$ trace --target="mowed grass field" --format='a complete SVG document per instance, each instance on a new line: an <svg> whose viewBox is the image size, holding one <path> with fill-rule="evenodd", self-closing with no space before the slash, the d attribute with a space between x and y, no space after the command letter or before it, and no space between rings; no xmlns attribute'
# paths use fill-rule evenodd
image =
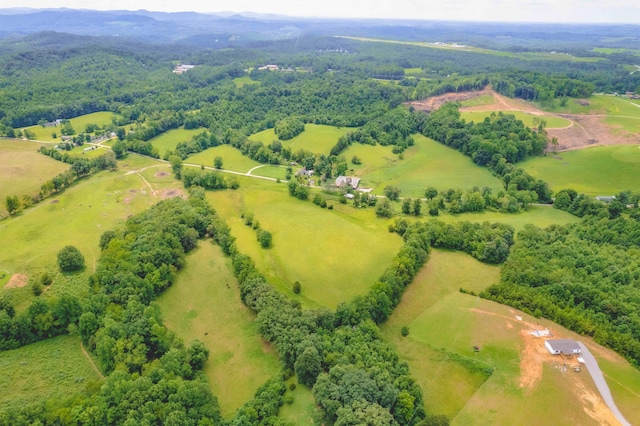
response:
<svg viewBox="0 0 640 426"><path fill-rule="evenodd" d="M389 220L376 219L374 209L359 209L329 201L334 206L334 210L322 209L309 201L302 201L288 195L286 184L240 177L241 190L209 192L207 198L211 204L228 223L240 251L252 257L260 270L274 286L289 296L300 301L306 307L316 308L321 306L335 308L339 302L351 300L354 296L366 293L388 266L403 242L398 236L387 231ZM242 213L253 214L263 228L273 234L273 248L263 250L258 244L255 230L243 223ZM302 286L301 294L295 295L292 291L292 284L298 280Z"/></svg>
<svg viewBox="0 0 640 426"><path fill-rule="evenodd" d="M188 129L181 128L170 130L148 141L158 150L161 159L163 158L165 153L169 150L175 150L178 143L191 141L192 137L204 131L204 129Z"/></svg>
<svg viewBox="0 0 640 426"><path fill-rule="evenodd" d="M14 350L0 352L0 385L4 390L0 398L0 410L11 408L20 408L52 398L65 399L84 392L89 389L93 391L97 391L102 380L89 361L82 352L80 345L80 337L65 335L24 346Z"/></svg>
<svg viewBox="0 0 640 426"><path fill-rule="evenodd" d="M505 114L514 115L515 118L523 122L526 127L537 127L537 123L534 123L534 119L543 119L546 123L546 128L563 128L571 125L570 121L561 117L553 116L540 116L518 111L501 111ZM461 117L468 122L472 121L477 123L481 122L486 118L496 111L465 111L460 113Z"/></svg>
<svg viewBox="0 0 640 426"><path fill-rule="evenodd" d="M71 124L76 133L76 134L83 133L87 124L95 124L101 127L112 123L112 118L117 115L112 112L104 111L80 116L70 119ZM39 125L27 127L27 129L35 135L35 140L58 143L57 142L61 141L61 126L51 127L43 127ZM51 134L55 132L57 134L57 138L55 140Z"/></svg>
<svg viewBox="0 0 640 426"><path fill-rule="evenodd" d="M446 190L450 188L470 189L474 186L482 187L487 186L498 192L502 187L502 183L486 169L474 164L471 159L453 149L438 143L421 135L414 135L415 144L403 153L404 158L400 160L398 155L392 154L392 147L374 146L355 144L349 147L344 154L346 160L350 162L351 158L356 154L362 161L361 165L348 164L353 171L353 174L362 178L361 186L373 188L376 194L382 194L385 186L390 185L396 186L401 189L401 197L422 197L426 188L432 186L440 190Z"/></svg>
<svg viewBox="0 0 640 426"><path fill-rule="evenodd" d="M246 75L246 76L234 78L233 81L235 85L239 88L245 85L261 84L259 83L261 82L250 79L250 76Z"/></svg>
<svg viewBox="0 0 640 426"><path fill-rule="evenodd" d="M624 97L609 95L593 95L586 99L588 105L582 105L580 100L570 98L565 106L555 105L550 109L548 104L534 103L541 109L548 110L554 112L573 114L591 114L614 115L618 115L636 117L640 116L640 107L636 107L640 104L640 100L635 100Z"/></svg>
<svg viewBox="0 0 640 426"><path fill-rule="evenodd" d="M171 195L172 191L178 192L181 186L169 172L168 165L143 157L130 154L127 158L119 163L120 170L113 172L105 171L80 181L63 192L44 200L15 217L0 222L0 240L3 248L0 252L0 270L5 270L12 274L25 274L30 280L46 270L57 274L46 296L69 292L81 296L87 291L80 276L90 274L100 256L99 239L103 232L113 228L130 216L147 209L164 197ZM66 245L76 246L85 258L86 270L80 274L63 275L57 273L56 253ZM27 287L15 289L1 289L0 295L9 294L18 299L18 307L24 307L32 296ZM146 183L143 176L148 176Z"/></svg>
<svg viewBox="0 0 640 426"><path fill-rule="evenodd" d="M35 195L39 193L40 188L43 183L69 168L70 166L37 152L42 144L20 140L4 139L0 141L0 217L8 214L5 203L6 197L16 195L20 198L24 195Z"/></svg>
<svg viewBox="0 0 640 426"><path fill-rule="evenodd" d="M246 173L252 168L260 165L261 164L247 157L243 156L241 152L234 148L228 145L221 145L219 146L213 147L199 153L191 156L184 160L184 163L187 163L212 167L214 166L214 158L220 156L223 160L223 169L242 173Z"/></svg>
<svg viewBox="0 0 640 426"><path fill-rule="evenodd" d="M305 124L305 130L297 136L289 140L281 141L284 147L288 147L294 152L303 149L315 153L328 155L331 149L337 142L339 138L349 132L354 130L353 128L343 127L339 128L334 126L319 125L313 124ZM261 142L265 145L267 145L278 139L273 129L267 129L249 137L250 140Z"/></svg>
<svg viewBox="0 0 640 426"><path fill-rule="evenodd" d="M529 338L528 349L534 353L534 361L522 362L525 340L530 325L537 329L550 328L557 337L578 338L587 344L601 363L601 367L612 386L615 400L623 413L632 424L638 423L640 412L640 373L615 354L544 319L536 319L505 306L457 292L460 287L477 292L499 279L499 268L479 263L466 254L434 250L429 262L406 291L401 302L382 329L385 337L395 345L402 359L406 360L424 392L427 412L447 415L454 425L477 424L515 424L538 425L544 413L552 413L557 424L600 424L586 412L592 410L589 401L597 392L588 373L560 372L562 361L554 358L544 349L544 339ZM523 377L537 377L531 386L521 387ZM496 370L488 377L479 370L488 365ZM403 338L400 332L402 326L409 326L409 335ZM472 350L474 345L481 347L479 353ZM525 321L517 321L516 315L521 315Z"/></svg>
<svg viewBox="0 0 640 426"><path fill-rule="evenodd" d="M276 352L261 338L254 322L255 314L241 302L238 284L230 268L229 259L225 258L220 248L208 240L199 242L199 247L187 256L185 268L179 272L175 283L156 300L162 310L165 324L188 344L195 339L204 342L210 351L209 359L205 364L204 370L214 394L218 399L223 415L228 418L239 408L252 397L255 392L266 380L279 372L280 366Z"/></svg>
<svg viewBox="0 0 640 426"><path fill-rule="evenodd" d="M617 145L611 146L593 147L550 155L545 157L537 157L525 161L519 165L533 176L547 181L552 189L557 192L562 189L571 188L580 193L592 195L612 195L624 190L640 191L640 147L636 145Z"/></svg>

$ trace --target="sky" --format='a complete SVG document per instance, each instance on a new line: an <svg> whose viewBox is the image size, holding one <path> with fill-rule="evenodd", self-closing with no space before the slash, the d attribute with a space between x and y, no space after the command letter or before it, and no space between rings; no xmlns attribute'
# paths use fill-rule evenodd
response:
<svg viewBox="0 0 640 426"><path fill-rule="evenodd" d="M166 11L170 12L191 11L206 13L229 11L279 14L300 17L377 18L465 21L545 22L640 23L640 0L178 0L111 0L107 1L85 0L0 0L0 8L16 7L93 9L100 10L133 10L144 9L152 11Z"/></svg>

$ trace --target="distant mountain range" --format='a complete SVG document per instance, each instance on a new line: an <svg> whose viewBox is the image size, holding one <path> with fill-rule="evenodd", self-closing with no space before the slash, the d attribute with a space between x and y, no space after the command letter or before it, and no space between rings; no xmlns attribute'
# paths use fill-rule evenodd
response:
<svg viewBox="0 0 640 426"><path fill-rule="evenodd" d="M342 35L424 41L461 42L481 47L500 48L506 45L535 49L543 46L551 34L562 33L567 47L579 47L585 42L585 38L601 40L604 46L619 47L632 47L639 42L640 26L634 25L521 24L417 21L406 20L299 18L275 15L223 12L215 14L206 14L191 12L168 13L142 10L134 11L97 11L93 10L12 8L0 10L0 38L19 37L28 34L46 31L52 31L83 35L131 38L142 42L190 44L207 47L227 47L231 39L236 46L255 42L293 38L308 34L327 36Z"/></svg>

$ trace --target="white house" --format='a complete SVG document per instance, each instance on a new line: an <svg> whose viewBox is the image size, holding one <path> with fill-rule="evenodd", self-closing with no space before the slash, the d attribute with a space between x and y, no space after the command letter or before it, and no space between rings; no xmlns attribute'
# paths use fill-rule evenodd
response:
<svg viewBox="0 0 640 426"><path fill-rule="evenodd" d="M545 346L551 354L556 355L562 354L563 355L574 355L581 354L581 349L579 345L575 340L567 339L560 339L556 340L548 340L545 342Z"/></svg>

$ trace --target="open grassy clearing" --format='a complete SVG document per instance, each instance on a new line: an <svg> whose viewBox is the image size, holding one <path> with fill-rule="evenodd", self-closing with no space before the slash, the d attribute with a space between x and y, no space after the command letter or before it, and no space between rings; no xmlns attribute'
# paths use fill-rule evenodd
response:
<svg viewBox="0 0 640 426"><path fill-rule="evenodd" d="M594 95L586 99L589 105L582 105L583 100L569 99L566 106L562 106L554 104L553 108L549 108L548 104L533 103L542 110L560 113L577 114L593 114L616 115L635 117L640 118L640 107L633 105L640 105L640 101L618 96L608 95Z"/></svg>
<svg viewBox="0 0 640 426"><path fill-rule="evenodd" d="M87 124L95 124L101 127L112 123L112 118L117 115L112 112L103 111L80 116L70 119L71 124L76 133L76 134L83 133ZM50 127L43 127L39 125L35 125L26 128L35 135L36 140L56 143L61 141L60 136L61 138L60 126ZM52 135L55 131L58 137L54 139Z"/></svg>
<svg viewBox="0 0 640 426"><path fill-rule="evenodd" d="M40 188L43 183L69 168L70 166L37 152L42 145L38 143L8 139L1 139L0 144L0 217L7 215L5 201L7 196L17 195L20 199L24 195L35 195L39 193Z"/></svg>
<svg viewBox="0 0 640 426"><path fill-rule="evenodd" d="M204 131L204 129L188 129L181 128L170 130L154 138L149 141L158 151L161 158L163 158L167 150L175 150L178 143L191 141L192 137Z"/></svg>
<svg viewBox="0 0 640 426"><path fill-rule="evenodd" d="M259 81L255 81L250 78L250 76L244 76L242 77L238 77L233 79L233 81L237 88L243 87L245 85L260 84L260 82Z"/></svg>
<svg viewBox="0 0 640 426"><path fill-rule="evenodd" d="M512 226L517 230L522 230L526 224L534 224L539 227L544 228L554 224L559 225L574 223L579 221L580 219L568 213L549 206L530 206L527 211L515 214L487 211L479 213L466 213L458 215L452 215L448 214L439 216L435 219L448 223L463 221L467 221L475 223L481 223L487 221L491 223L498 222L504 223Z"/></svg>
<svg viewBox="0 0 640 426"><path fill-rule="evenodd" d="M571 125L570 121L561 117L553 116L538 116L519 111L503 111L503 113L513 115L519 120L523 122L526 127L537 127L537 124L534 123L534 119L543 119L547 123L546 128L563 128ZM461 113L461 118L465 119L468 123L472 121L478 123L482 122L486 118L496 111L466 111Z"/></svg>
<svg viewBox="0 0 640 426"><path fill-rule="evenodd" d="M574 188L577 192L592 195L608 195L615 194L623 190L640 190L640 148L636 145L617 145L586 148L579 150L569 151L543 157L536 157L521 163L521 167L536 178L541 178L548 182L552 189L556 191L567 188Z"/></svg>
<svg viewBox="0 0 640 426"><path fill-rule="evenodd" d="M495 97L490 94L485 94L473 98L461 101L460 100L461 107L471 107L489 105L493 105L495 102Z"/></svg>
<svg viewBox="0 0 640 426"><path fill-rule="evenodd" d="M310 425L314 424L314 413L321 411L316 405L314 397L311 390L305 386L297 383L297 380L294 375L287 383L287 392L284 397L290 396L294 399L292 403L286 403L280 408L279 417L288 424L295 425ZM296 389L290 390L288 386L292 383L296 383Z"/></svg>
<svg viewBox="0 0 640 426"><path fill-rule="evenodd" d="M84 392L90 389L94 391L98 389L101 379L81 350L79 337L66 335L31 344L14 350L0 352L0 385L4 390L0 399L0 409L15 408L20 408L30 404L38 403L51 398L65 399Z"/></svg>
<svg viewBox="0 0 640 426"><path fill-rule="evenodd" d="M198 248L187 257L186 267L178 274L176 282L156 300L162 310L165 324L187 343L197 339L202 340L210 350L209 360L205 364L204 370L212 390L217 397L224 417L229 417L247 401L251 398L257 389L270 377L278 373L280 368L277 355L261 338L254 322L255 314L241 302L238 284L230 268L229 259L225 258L220 248L209 241L201 241Z"/></svg>
<svg viewBox="0 0 640 426"><path fill-rule="evenodd" d="M15 218L8 219L0 223L0 240L6 249L0 250L0 269L10 272L24 274L32 280L45 271L55 272L54 282L46 292L46 296L64 293L71 293L81 296L86 292L86 282L82 280L91 273L100 254L98 243L100 235L105 231L114 227L130 216L146 209L181 185L169 173L166 165L144 157L130 154L120 165L121 170L113 172L101 172L87 179L81 180L72 187L26 210ZM57 273L56 253L66 245L75 245L85 257L86 270L82 273L66 275ZM28 286L20 289L1 289L0 294L9 293L17 303L19 309L29 304L32 294ZM154 182L144 181L141 175L129 171L141 169L145 167L152 167L144 171L152 175L165 169L164 176L155 178Z"/></svg>
<svg viewBox="0 0 640 426"><path fill-rule="evenodd" d="M240 151L228 145L221 145L219 146L213 147L187 158L184 162L212 167L214 166L214 158L220 156L223 160L223 169L245 173L254 167L260 165L260 163L242 155Z"/></svg>
<svg viewBox="0 0 640 426"><path fill-rule="evenodd" d="M306 307L325 306L334 309L338 303L352 299L356 295L364 294L389 265L402 242L398 236L388 232L388 220L376 219L373 209L358 209L332 202L334 210L322 209L309 201L301 201L288 195L286 184L281 184L240 177L241 191L208 192L207 198L232 229L239 249L253 258L259 269L273 285L289 296L300 301ZM244 224L241 213L251 213L259 222L262 228L273 233L273 248L265 250L259 247L255 230ZM292 293L292 284L298 280L302 286L302 291L298 296Z"/></svg>
<svg viewBox="0 0 640 426"><path fill-rule="evenodd" d="M71 150L67 152L71 155L79 157L89 158L89 159L98 157L111 150L107 148L103 148L92 145L84 144L84 145L75 147Z"/></svg>
<svg viewBox="0 0 640 426"><path fill-rule="evenodd" d="M353 128L343 127L340 128L332 126L309 124L305 124L305 130L297 136L289 140L281 141L283 146L291 148L292 153L302 149L315 153L328 155L331 149L337 142L340 137L349 132L354 130ZM273 129L267 129L249 137L250 140L261 142L267 145L278 139Z"/></svg>
<svg viewBox="0 0 640 426"><path fill-rule="evenodd" d="M266 165L256 169L252 171L252 175L260 176L269 177L277 179L285 180L286 176L286 167L280 166L276 166Z"/></svg>
<svg viewBox="0 0 640 426"><path fill-rule="evenodd" d="M398 156L391 153L391 147L354 145L348 148L344 154L348 161L356 154L363 160L361 165L348 164L354 170L354 174L362 178L361 186L374 188L376 193L381 194L385 186L394 185L401 189L401 196L420 197L424 195L424 190L431 185L439 190L446 190L450 188L469 189L474 186L482 187L487 186L496 191L502 188L501 182L486 169L476 165L467 157L455 150L438 143L421 135L414 135L415 145L406 150L403 154L404 159L400 160Z"/></svg>

